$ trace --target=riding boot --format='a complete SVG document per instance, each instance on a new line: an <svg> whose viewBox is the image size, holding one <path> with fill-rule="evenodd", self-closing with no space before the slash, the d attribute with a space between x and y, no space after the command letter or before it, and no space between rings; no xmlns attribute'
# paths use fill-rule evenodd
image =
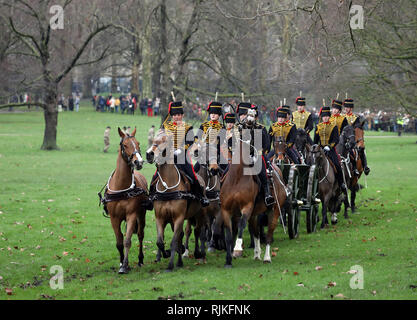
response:
<svg viewBox="0 0 417 320"><path fill-rule="evenodd" d="M370 173L370 169L367 165L367 161L365 153L365 149L363 148L362 147L359 151L360 156L363 166L365 175L368 175Z"/></svg>
<svg viewBox="0 0 417 320"><path fill-rule="evenodd" d="M357 168L357 164L355 159L354 158L350 158L350 162L352 163L352 170L354 174L354 175L359 176L360 173L359 172ZM348 156L349 158L349 155Z"/></svg>
<svg viewBox="0 0 417 320"><path fill-rule="evenodd" d="M341 170L341 169L337 168L336 176L338 183L340 187L343 192L343 193L347 194L347 189L346 185L343 180L343 174Z"/></svg>

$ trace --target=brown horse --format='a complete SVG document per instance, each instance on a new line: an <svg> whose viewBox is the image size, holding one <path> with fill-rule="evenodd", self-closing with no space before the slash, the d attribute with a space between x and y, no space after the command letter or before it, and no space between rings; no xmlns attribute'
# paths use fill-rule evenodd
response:
<svg viewBox="0 0 417 320"><path fill-rule="evenodd" d="M274 162L278 164L289 164L291 161L286 152L287 148L287 144L282 136L278 136L280 137L274 137L274 154L272 162Z"/></svg>
<svg viewBox="0 0 417 320"><path fill-rule="evenodd" d="M315 164L318 168L319 190L320 198L322 205L322 218L321 229L328 225L327 210L331 211L331 218L332 224L337 223L337 212L339 212L341 207L341 191L336 178L336 169L330 159L325 154L321 147L316 144L312 146L306 145L307 153L306 163L310 165Z"/></svg>
<svg viewBox="0 0 417 320"><path fill-rule="evenodd" d="M111 223L116 237L116 246L120 254L120 265L119 274L125 274L130 270L128 260L128 256L131 245L131 239L133 232L137 233L139 241L139 266L143 265L143 243L146 211L144 204L148 200L147 189L147 182L144 176L133 169L140 170L143 165L139 144L135 138L136 128L130 135L125 133L118 127L118 131L121 138L120 147L117 159L117 164L116 169L110 177L107 186L104 196L105 209L110 216ZM127 228L124 240L120 227L122 221L126 221Z"/></svg>
<svg viewBox="0 0 417 320"><path fill-rule="evenodd" d="M254 172L255 168L243 162L243 143L248 144L241 139L237 145L241 148L234 154L239 156L238 162L234 157L227 174L224 178L220 192L221 212L225 228L226 250L226 262L225 267L232 267L232 245L237 235L236 243L234 249L233 256L237 257L242 255L243 249L243 232L248 221L250 230L254 235L255 248L254 251L254 259L260 259L261 252L259 234L260 234L256 219L257 215L272 209L266 207L263 197L259 196L260 184L257 180L257 176ZM272 178L271 188L276 202L273 207L273 214L268 214L268 227L266 251L265 250L264 262L271 262L270 249L273 234L279 217L287 195L280 170L277 167ZM257 161L265 161L259 157Z"/></svg>
<svg viewBox="0 0 417 320"><path fill-rule="evenodd" d="M201 212L201 204L199 200L192 196L190 182L183 172L180 172L173 160L173 153L168 151L168 143L166 134L160 133L155 139L152 147L147 150L146 157L148 162L156 164L158 177L155 181L156 194L153 203L155 212L157 231L157 243L158 251L157 262L160 258L160 253L165 258L171 257L166 271L172 271L174 267L174 261L175 253L178 253L177 267L183 267L182 255L183 251L182 239L184 235L183 228L184 220L192 218ZM169 223L173 231L173 235L170 247L170 251L165 251L164 236L165 227Z"/></svg>

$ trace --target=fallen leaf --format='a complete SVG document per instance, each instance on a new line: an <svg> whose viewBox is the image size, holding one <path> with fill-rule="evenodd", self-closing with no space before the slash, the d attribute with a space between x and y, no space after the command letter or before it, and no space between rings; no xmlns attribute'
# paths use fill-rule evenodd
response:
<svg viewBox="0 0 417 320"><path fill-rule="evenodd" d="M294 275L299 275L299 273L297 272L293 272Z"/></svg>
<svg viewBox="0 0 417 320"><path fill-rule="evenodd" d="M355 274L359 271L355 270L350 270L345 273L349 274Z"/></svg>
<svg viewBox="0 0 417 320"><path fill-rule="evenodd" d="M371 293L375 296L377 292L376 292L374 289Z"/></svg>
<svg viewBox="0 0 417 320"><path fill-rule="evenodd" d="M318 271L324 269L320 266L316 266L315 269L316 270Z"/></svg>
<svg viewBox="0 0 417 320"><path fill-rule="evenodd" d="M68 252L64 251L63 254L63 256L67 256L68 254Z"/></svg>
<svg viewBox="0 0 417 320"><path fill-rule="evenodd" d="M336 282L329 282L327 286L330 287L335 287L336 286Z"/></svg>
<svg viewBox="0 0 417 320"><path fill-rule="evenodd" d="M340 293L334 296L337 298L345 298L345 297L342 293Z"/></svg>
<svg viewBox="0 0 417 320"><path fill-rule="evenodd" d="M85 262L89 263L90 262L92 261L90 259L86 258Z"/></svg>
<svg viewBox="0 0 417 320"><path fill-rule="evenodd" d="M5 291L7 295L12 295L13 294L13 290L9 288L5 288Z"/></svg>
<svg viewBox="0 0 417 320"><path fill-rule="evenodd" d="M302 283L299 283L295 286L301 287L305 287L306 286Z"/></svg>
<svg viewBox="0 0 417 320"><path fill-rule="evenodd" d="M275 257L277 255L276 252L272 251L271 253L272 257Z"/></svg>

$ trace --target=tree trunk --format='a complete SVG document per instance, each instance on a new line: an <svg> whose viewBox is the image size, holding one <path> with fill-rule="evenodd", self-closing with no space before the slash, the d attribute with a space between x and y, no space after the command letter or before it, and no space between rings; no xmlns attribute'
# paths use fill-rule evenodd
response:
<svg viewBox="0 0 417 320"><path fill-rule="evenodd" d="M58 114L57 107L57 85L47 81L49 83L46 87L46 94L45 99L46 107L44 111L45 126L43 143L41 147L42 150L59 150L59 149L56 143L57 133Z"/></svg>
<svg viewBox="0 0 417 320"><path fill-rule="evenodd" d="M140 46L138 40L134 37L132 37L133 45L133 55L132 72L131 89L131 93L136 95L139 96L139 68L142 60Z"/></svg>

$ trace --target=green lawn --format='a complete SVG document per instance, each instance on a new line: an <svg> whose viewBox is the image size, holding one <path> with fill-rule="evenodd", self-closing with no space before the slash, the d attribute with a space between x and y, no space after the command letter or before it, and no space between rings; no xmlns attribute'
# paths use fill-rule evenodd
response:
<svg viewBox="0 0 417 320"><path fill-rule="evenodd" d="M366 138L367 153L371 173L367 178L367 188L358 193L359 212L346 221L340 213L338 225L308 235L303 220L299 239L290 241L279 224L274 237L272 263L267 265L252 259L253 249L246 249L243 258L233 260L233 269L224 269L225 252L209 253L205 265L191 259L184 260L184 268L165 273L168 262L154 263L156 248L156 231L153 212L147 212L145 235L145 264L140 270L137 266L137 238L134 238L130 259L132 270L128 275L117 275L119 259L114 236L109 219L104 218L99 207L97 194L115 167L119 139L116 126L137 126L143 156L147 143L147 132L152 123L159 127L160 119L147 117L93 112L90 102L84 102L78 112L64 112L59 115L57 141L60 151L41 151L44 124L42 112L0 114L0 299L155 299L162 298L187 299L417 299L417 258L416 254L417 226L416 186L417 180L417 136L408 135L398 138ZM64 274L64 288L55 290L50 287L50 268L55 265L63 266ZM364 288L353 290L349 284L354 275L347 273L353 265L360 265L364 272ZM103 154L103 131L108 124L112 127L109 153ZM155 170L153 165L146 164L142 171L149 182ZM249 245L249 234L245 231L244 244ZM167 227L168 244L172 233ZM372 133L373 136L382 136L388 133Z"/></svg>

